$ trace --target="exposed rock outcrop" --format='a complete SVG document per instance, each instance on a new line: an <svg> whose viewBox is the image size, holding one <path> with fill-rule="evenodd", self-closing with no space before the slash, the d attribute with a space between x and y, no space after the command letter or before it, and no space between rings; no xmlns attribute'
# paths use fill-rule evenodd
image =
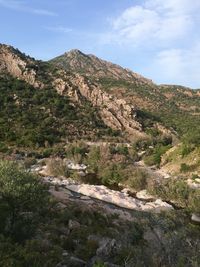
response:
<svg viewBox="0 0 200 267"><path fill-rule="evenodd" d="M96 83L92 83L86 78L78 74L76 74L72 81L77 91L76 96L80 95L84 97L88 100L95 106L99 108L101 116L105 124L112 128L116 130L125 131L131 135L138 136L136 137L142 136L146 136L142 132L142 127L140 123L136 119L136 108L132 105L128 104L124 99L119 99L114 96L103 91L99 87Z"/></svg>
<svg viewBox="0 0 200 267"><path fill-rule="evenodd" d="M23 80L37 88L40 87L44 87L43 83L38 80L37 79L37 73L35 69L29 67L29 65L37 64L35 62L35 61L30 58L25 56L17 50L15 50L11 47L6 45L0 45L0 72L6 72L12 75L13 76Z"/></svg>
<svg viewBox="0 0 200 267"><path fill-rule="evenodd" d="M71 180L65 179L61 181L59 178L43 177L44 181L49 182L52 184L65 187L67 189L73 192L104 201L105 202L113 204L126 209L144 211L150 211L159 212L165 210L170 210L174 208L169 204L165 202L160 199L158 199L154 201L143 201L129 196L125 193L109 189L105 186L101 185L77 184L71 183Z"/></svg>
<svg viewBox="0 0 200 267"><path fill-rule="evenodd" d="M129 104L123 99L119 99L114 96L103 91L97 83L90 82L88 78L86 78L79 74L69 73L63 70L59 70L56 74L44 69L45 75L49 78L49 82L57 91L60 95L66 94L74 100L84 104L84 100L90 101L92 105L98 108L102 119L106 125L112 128L112 129L126 132L130 135L136 137L144 136L141 125L136 119L136 110L134 106ZM40 80L39 78L37 61L23 54L19 51L9 46L1 45L0 48L0 72L6 72L13 76L23 80L37 88L41 88L45 86Z"/></svg>

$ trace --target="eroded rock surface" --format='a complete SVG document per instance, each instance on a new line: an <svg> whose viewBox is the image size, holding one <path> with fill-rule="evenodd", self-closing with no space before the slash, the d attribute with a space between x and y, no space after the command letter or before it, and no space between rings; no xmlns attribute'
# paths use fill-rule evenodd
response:
<svg viewBox="0 0 200 267"><path fill-rule="evenodd" d="M112 190L107 188L106 186L101 185L97 185L81 184L71 183L71 180L65 179L61 181L61 180L57 178L53 179L49 177L44 177L44 180L51 183L51 184L64 186L67 189L73 192L75 192L92 198L101 200L115 205L119 207L134 210L145 211L149 211L160 212L160 211L173 209L173 207L169 204L165 202L160 199L158 199L154 201L147 201L145 202L129 196L126 193ZM60 196L59 192L54 194ZM64 193L63 197L65 198L66 194Z"/></svg>

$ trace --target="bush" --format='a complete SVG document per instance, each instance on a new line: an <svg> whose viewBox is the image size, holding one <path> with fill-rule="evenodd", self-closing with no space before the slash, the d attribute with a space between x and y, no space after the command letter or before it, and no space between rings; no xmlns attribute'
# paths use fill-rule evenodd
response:
<svg viewBox="0 0 200 267"><path fill-rule="evenodd" d="M39 178L21 168L15 163L7 161L0 161L0 209L1 216L0 227L0 232L12 238L13 239L21 242L26 239L33 235L40 218L48 207L48 203L49 195L46 187L41 182Z"/></svg>
<svg viewBox="0 0 200 267"><path fill-rule="evenodd" d="M127 182L130 187L135 189L136 190L142 190L146 188L147 184L147 173L143 170L139 169L135 169L135 170L131 172L130 179L129 177Z"/></svg>
<svg viewBox="0 0 200 267"><path fill-rule="evenodd" d="M154 149L151 155L145 157L144 160L145 164L147 164L149 166L155 165L159 166L161 162L161 158L164 153L171 147L170 145L166 146L161 145L157 145Z"/></svg>
<svg viewBox="0 0 200 267"><path fill-rule="evenodd" d="M121 181L123 177L122 172L121 166L118 164L110 164L110 165L104 168L100 171L100 179L104 185L105 184L112 185L117 184Z"/></svg>
<svg viewBox="0 0 200 267"><path fill-rule="evenodd" d="M189 154L194 150L194 147L193 146L184 144L182 147L181 155L182 157L183 158Z"/></svg>
<svg viewBox="0 0 200 267"><path fill-rule="evenodd" d="M183 142L187 145L191 146L191 144L195 145L196 146L200 146L200 131L197 126L195 129L188 129L187 134L185 134L183 138Z"/></svg>
<svg viewBox="0 0 200 267"><path fill-rule="evenodd" d="M191 167L185 163L181 163L180 172L184 172L182 173L189 172L191 168Z"/></svg>
<svg viewBox="0 0 200 267"><path fill-rule="evenodd" d="M70 172L66 164L67 163L62 160L63 159L57 158L52 158L48 160L47 161L47 173L48 171L49 175L56 176L63 176L68 177L70 174Z"/></svg>
<svg viewBox="0 0 200 267"><path fill-rule="evenodd" d="M178 205L190 208L191 204L190 205L191 200L190 200L193 190L189 188L188 183L187 185L186 181L181 178L177 179L171 178L172 179L161 180L163 181L152 180L149 184L149 185L148 189L150 193L158 196L162 198L163 200L172 201L176 202Z"/></svg>
<svg viewBox="0 0 200 267"><path fill-rule="evenodd" d="M37 163L37 160L36 159L31 157L32 158L25 158L24 163L24 167L27 169L31 167L33 165Z"/></svg>
<svg viewBox="0 0 200 267"><path fill-rule="evenodd" d="M194 212L195 212L200 215L200 191L198 190L191 190L191 192L189 196L189 208Z"/></svg>

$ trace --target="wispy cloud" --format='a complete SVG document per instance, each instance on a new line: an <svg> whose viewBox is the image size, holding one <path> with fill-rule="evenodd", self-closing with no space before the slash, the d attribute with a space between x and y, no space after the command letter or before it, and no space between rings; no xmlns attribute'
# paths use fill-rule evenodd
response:
<svg viewBox="0 0 200 267"><path fill-rule="evenodd" d="M50 11L46 9L41 9L35 8L28 6L27 2L26 1L14 0L0 0L0 5L6 8L16 10L18 11L30 13L38 15L49 16L56 16L58 15L54 12Z"/></svg>
<svg viewBox="0 0 200 267"><path fill-rule="evenodd" d="M100 39L103 45L117 46L132 52L133 56L139 54L149 58L141 59L147 63L143 68L147 75L159 82L170 82L195 87L200 87L199 76L200 78L200 69L199 65L200 57L200 38L199 34L200 22L199 16L200 8L200 0L172 0L143 0L140 4L131 6L123 11L116 17L109 18L110 29L102 34Z"/></svg>
<svg viewBox="0 0 200 267"><path fill-rule="evenodd" d="M67 27L61 26L47 26L43 28L49 31L60 33L66 34L67 33L72 32L72 29Z"/></svg>
<svg viewBox="0 0 200 267"><path fill-rule="evenodd" d="M158 53L153 63L153 68L160 71L161 69L161 75L160 80L161 82L165 80L171 80L177 83L181 82L181 84L189 86L198 87L199 89L200 85L199 81L200 73L199 63L200 61L200 42L191 45L190 49L173 49L163 50Z"/></svg>
<svg viewBox="0 0 200 267"><path fill-rule="evenodd" d="M123 11L122 14L115 18L111 18L111 23L110 40L115 42L124 43L135 41L134 42L135 45L139 45L145 41L151 42L156 40L163 43L176 41L178 39L183 38L190 32L193 27L195 23L195 16L193 16L193 13L200 9L200 4L199 0L194 0L192 4L190 0L170 0L166 1L160 0L145 0L142 5L134 6L130 7Z"/></svg>

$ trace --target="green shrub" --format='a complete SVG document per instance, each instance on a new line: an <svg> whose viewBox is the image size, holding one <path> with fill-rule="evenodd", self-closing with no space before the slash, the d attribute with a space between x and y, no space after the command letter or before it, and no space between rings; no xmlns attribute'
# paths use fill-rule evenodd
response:
<svg viewBox="0 0 200 267"><path fill-rule="evenodd" d="M191 168L191 167L185 163L181 163L180 170L180 172L184 172L182 173L189 172Z"/></svg>
<svg viewBox="0 0 200 267"><path fill-rule="evenodd" d="M101 169L99 176L103 184L108 184L110 185L117 184L122 181L123 178L122 171L120 164L111 164Z"/></svg>
<svg viewBox="0 0 200 267"><path fill-rule="evenodd" d="M100 262L96 263L91 267L105 267L107 266L103 263Z"/></svg>
<svg viewBox="0 0 200 267"><path fill-rule="evenodd" d="M40 220L39 219L41 215L43 215L48 206L49 194L48 194L46 186L42 184L39 178L21 168L15 163L7 161L0 161L0 211L1 215L0 228L0 232L14 239L14 240L22 242L34 234L36 227Z"/></svg>
<svg viewBox="0 0 200 267"><path fill-rule="evenodd" d="M25 158L24 163L24 167L27 169L31 167L33 165L37 163L37 160L34 158Z"/></svg>
<svg viewBox="0 0 200 267"><path fill-rule="evenodd" d="M63 176L68 177L70 174L70 172L67 166L66 162L63 162L65 161L59 158L52 158L47 160L47 171L50 175L55 176Z"/></svg>
<svg viewBox="0 0 200 267"><path fill-rule="evenodd" d="M194 150L194 146L183 144L181 154L182 158L183 158L189 154Z"/></svg>
<svg viewBox="0 0 200 267"><path fill-rule="evenodd" d="M190 198L193 191L194 190L190 189L187 183L184 179L180 178L179 179L171 178L172 179L161 180L163 181L152 180L148 185L148 189L150 193L160 197L164 200L177 202L178 205L189 208L191 206L190 202L191 202Z"/></svg>
<svg viewBox="0 0 200 267"><path fill-rule="evenodd" d="M140 241L143 240L143 236L144 232L143 227L139 224L140 223L134 222L131 227L130 232L131 244L134 245L139 244Z"/></svg>
<svg viewBox="0 0 200 267"><path fill-rule="evenodd" d="M171 147L170 145L166 146L161 145L157 145L151 153L150 155L144 157L144 162L149 166L155 165L159 166L161 162L162 155Z"/></svg>
<svg viewBox="0 0 200 267"><path fill-rule="evenodd" d="M140 169L136 169L132 171L129 175L131 177L129 177L127 182L130 187L135 189L136 190L142 190L146 188L147 184L147 174L144 170Z"/></svg>

